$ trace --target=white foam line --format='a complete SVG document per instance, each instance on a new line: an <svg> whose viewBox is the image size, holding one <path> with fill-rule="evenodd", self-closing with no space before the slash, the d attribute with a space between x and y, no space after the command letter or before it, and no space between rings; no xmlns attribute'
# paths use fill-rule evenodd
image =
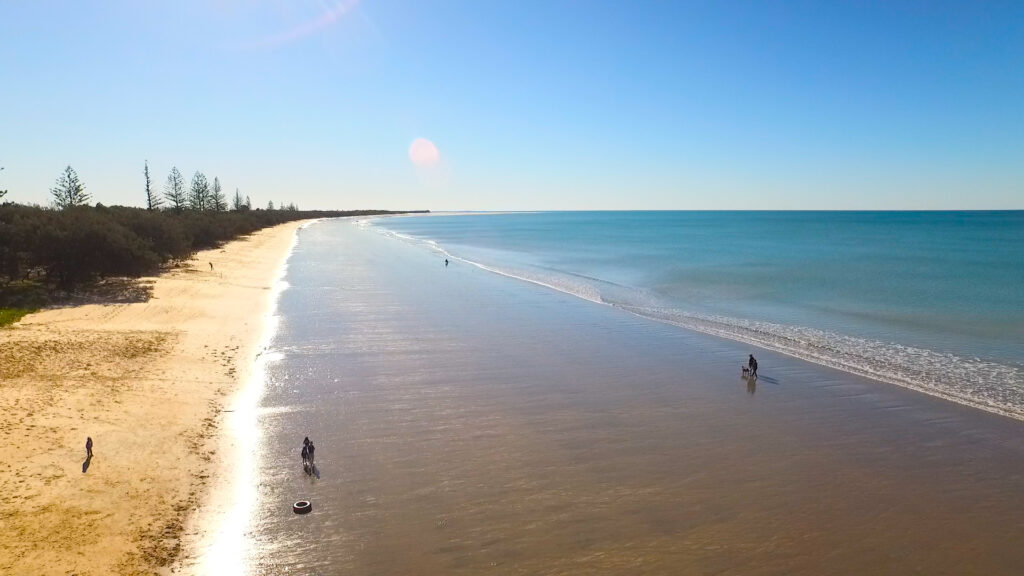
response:
<svg viewBox="0 0 1024 576"><path fill-rule="evenodd" d="M954 392L926 386L863 366L842 362L837 365L835 358L818 355L774 342L769 342L725 329L707 327L697 324L653 316L621 306L616 306L636 316L735 341L746 343L805 361L913 390L959 404L993 413L1018 420L1024 421L1024 415L1012 406L983 402L975 398Z"/></svg>
<svg viewBox="0 0 1024 576"><path fill-rule="evenodd" d="M909 389L962 405L1022 421L1024 421L1024 412L1012 405L998 403L989 399L979 399L964 394L920 384L908 379L881 372L870 367L859 366L845 362L838 362L835 358L819 355L775 342L770 342L731 330L705 326L716 321L693 316L694 322L685 322L643 313L641 308L605 302L598 296L588 296L557 285L526 277L453 255L433 241L402 234L372 224L371 229L394 238L412 243L425 244L453 260L457 260L495 274L547 288L591 302L619 309L639 317L706 334L752 345L823 366Z"/></svg>
<svg viewBox="0 0 1024 576"><path fill-rule="evenodd" d="M596 303L610 305L597 297L589 297L585 295L569 291L563 288L534 279L522 276L457 256L452 254L432 240L419 238L374 226L372 229L384 235L413 244L425 244L431 249L440 253L450 260L459 261L489 272L524 282L530 283L575 296L582 299Z"/></svg>

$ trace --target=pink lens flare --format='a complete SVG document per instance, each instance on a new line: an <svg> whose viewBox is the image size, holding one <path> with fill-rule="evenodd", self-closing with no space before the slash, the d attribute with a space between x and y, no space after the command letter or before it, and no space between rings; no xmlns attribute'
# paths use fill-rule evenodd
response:
<svg viewBox="0 0 1024 576"><path fill-rule="evenodd" d="M440 159L440 154L434 143L427 139L421 137L415 139L410 146L409 151L409 156L414 165L421 167L425 167L432 166L438 163Z"/></svg>

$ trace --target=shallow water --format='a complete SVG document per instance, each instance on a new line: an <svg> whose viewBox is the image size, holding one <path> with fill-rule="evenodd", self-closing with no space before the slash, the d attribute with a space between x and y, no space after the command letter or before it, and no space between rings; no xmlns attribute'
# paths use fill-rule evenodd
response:
<svg viewBox="0 0 1024 576"><path fill-rule="evenodd" d="M1024 420L1024 254L1024 212L584 212L470 215L379 219L376 226L404 238L415 238L448 255L505 274L684 327L753 344Z"/></svg>
<svg viewBox="0 0 1024 576"><path fill-rule="evenodd" d="M258 420L257 501L248 536L252 548L247 574L637 573L862 574L1016 573L1024 563L1024 447L1019 422L749 346L689 331L456 262L447 268L434 252L343 221L326 221L304 230L290 262L280 316ZM298 453L305 434L316 442L319 479L303 474ZM741 378L737 367L750 351L758 355L762 376L756 383ZM311 515L294 515L290 504L308 497L314 505Z"/></svg>

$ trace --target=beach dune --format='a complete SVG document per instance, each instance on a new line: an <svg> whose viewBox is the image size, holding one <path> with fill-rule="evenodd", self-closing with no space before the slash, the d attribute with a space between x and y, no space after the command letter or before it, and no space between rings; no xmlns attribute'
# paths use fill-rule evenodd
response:
<svg viewBox="0 0 1024 576"><path fill-rule="evenodd" d="M48 310L27 316L14 327L0 330L0 452L4 454L0 475L0 574L150 574L170 565L180 554L183 526L211 480L215 430L225 403L249 373L275 280L300 221L272 227L218 248L198 253L191 262L143 282L152 283L152 297L143 303L95 304ZM92 437L94 457L86 459L86 437Z"/></svg>

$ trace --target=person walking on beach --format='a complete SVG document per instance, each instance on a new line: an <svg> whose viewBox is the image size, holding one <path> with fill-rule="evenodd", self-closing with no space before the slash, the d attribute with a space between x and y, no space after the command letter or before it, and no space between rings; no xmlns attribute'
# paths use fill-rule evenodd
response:
<svg viewBox="0 0 1024 576"><path fill-rule="evenodd" d="M757 365L758 367L757 361L751 353L748 360L748 366L750 370L751 376L755 378L757 377Z"/></svg>
<svg viewBox="0 0 1024 576"><path fill-rule="evenodd" d="M307 448L307 453L309 465L312 467L314 463L314 453L315 449L314 445L312 441L310 441Z"/></svg>
<svg viewBox="0 0 1024 576"><path fill-rule="evenodd" d="M87 438L85 446L87 455L87 459L93 457L93 452L92 450L93 446L93 442L91 438L92 437L87 437Z"/></svg>
<svg viewBox="0 0 1024 576"><path fill-rule="evenodd" d="M304 445L301 450L301 454L303 466L305 468L308 464L309 456L308 449L308 445Z"/></svg>

